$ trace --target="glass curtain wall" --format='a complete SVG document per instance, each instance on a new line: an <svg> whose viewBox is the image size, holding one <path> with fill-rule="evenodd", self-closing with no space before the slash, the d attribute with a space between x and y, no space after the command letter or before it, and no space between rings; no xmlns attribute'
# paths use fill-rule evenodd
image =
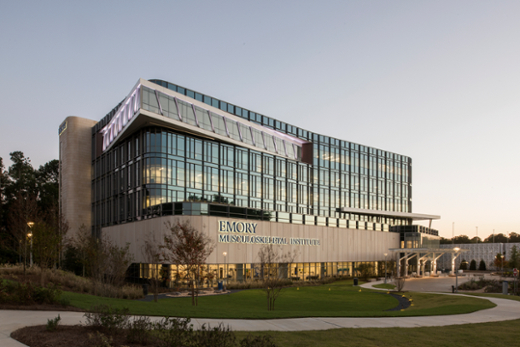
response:
<svg viewBox="0 0 520 347"><path fill-rule="evenodd" d="M145 128L134 134L96 159L94 163L93 196L94 225L100 227L167 214L174 214L176 207L172 203L195 202L227 205L255 209L261 209L269 213L291 213L286 216L280 215L280 221L303 224L308 224L309 215L318 216L313 221L318 225L388 231L387 225L407 224L405 220L340 214L335 209L346 206L375 209L388 209L377 204L388 202L404 211L401 196L410 188L402 180L402 162L392 161L392 166L382 167L383 159L376 156L378 151L352 144L348 151L340 146L318 145L313 165L287 159L241 147L200 138L160 128ZM378 177L379 173L384 173L384 177ZM372 152L375 157L369 161ZM247 213L237 212L241 216Z"/></svg>
<svg viewBox="0 0 520 347"><path fill-rule="evenodd" d="M329 262L327 263L289 263L273 264L268 267L259 263L247 264L231 264L227 263L219 264L208 264L201 267L199 276L200 280L199 285L203 287L214 287L218 285L218 282L223 282L228 284L259 281L271 271L271 275L277 274L278 278L283 279L288 279L294 281L318 281L329 277L346 278L350 278L359 275L357 268L362 264L371 264L373 271L373 275L380 276L384 273L384 262ZM162 286L172 288L184 288L188 286L186 268L181 265L158 265ZM148 264L139 264L139 278L150 278L152 275L152 265Z"/></svg>

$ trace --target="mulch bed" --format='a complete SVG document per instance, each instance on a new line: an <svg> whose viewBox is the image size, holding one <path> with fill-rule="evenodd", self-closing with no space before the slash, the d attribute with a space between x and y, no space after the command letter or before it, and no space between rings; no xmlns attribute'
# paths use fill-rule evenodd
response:
<svg viewBox="0 0 520 347"><path fill-rule="evenodd" d="M41 325L22 328L17 330L11 334L12 338L31 347L68 347L72 346L77 347L98 346L103 345L99 339L97 332L98 330L91 327L87 327L78 325L72 326L58 326L57 330L52 332L46 331L45 325ZM112 345L117 347L121 346L138 347L144 346L140 344L134 344L128 343L125 334L118 334L110 335L106 332L101 331L107 336L112 337Z"/></svg>
<svg viewBox="0 0 520 347"><path fill-rule="evenodd" d="M378 294L390 295L398 300L399 304L395 307L391 309L385 310L388 311L399 311L406 308L410 307L411 303L411 302L408 298L404 297L402 297L402 295L391 293L380 293Z"/></svg>

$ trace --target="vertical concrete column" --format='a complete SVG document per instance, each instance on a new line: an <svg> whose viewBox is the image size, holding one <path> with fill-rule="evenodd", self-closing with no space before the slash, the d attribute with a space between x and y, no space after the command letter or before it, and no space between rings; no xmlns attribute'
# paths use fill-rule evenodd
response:
<svg viewBox="0 0 520 347"><path fill-rule="evenodd" d="M409 261L408 254L409 253L405 253L405 271L404 275L405 277L408 276Z"/></svg>
<svg viewBox="0 0 520 347"><path fill-rule="evenodd" d="M451 261L451 274L454 275L456 270L455 267L455 259L456 257L454 253L451 253L452 260Z"/></svg>
<svg viewBox="0 0 520 347"><path fill-rule="evenodd" d="M431 264L432 265L431 268L432 268L431 275L436 275L437 271L437 263L435 254L434 252L432 257Z"/></svg>
<svg viewBox="0 0 520 347"><path fill-rule="evenodd" d="M397 277L400 277L401 275L401 262L400 253L397 253Z"/></svg>

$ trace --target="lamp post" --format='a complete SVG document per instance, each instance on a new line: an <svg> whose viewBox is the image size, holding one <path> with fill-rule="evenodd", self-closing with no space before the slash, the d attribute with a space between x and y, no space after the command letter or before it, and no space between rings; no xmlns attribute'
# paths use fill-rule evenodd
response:
<svg viewBox="0 0 520 347"><path fill-rule="evenodd" d="M385 279L384 283L386 284L387 282L387 253L384 253L385 259Z"/></svg>
<svg viewBox="0 0 520 347"><path fill-rule="evenodd" d="M28 222L27 224L29 227L30 231L27 235L30 239L30 267L32 267L33 263L33 253L32 255L33 237L32 239L33 234L32 234L31 230L34 224L34 222Z"/></svg>
<svg viewBox="0 0 520 347"><path fill-rule="evenodd" d="M502 257L502 268L501 270L503 276L504 273L504 261L505 255L504 253L506 252L503 252Z"/></svg>
<svg viewBox="0 0 520 347"><path fill-rule="evenodd" d="M455 292L458 293L458 271L457 269L453 269L455 270L456 278L456 283ZM457 252L461 249L459 247L455 247L454 250L456 252Z"/></svg>
<svg viewBox="0 0 520 347"><path fill-rule="evenodd" d="M228 276L227 269L227 252L223 252L225 263L225 274L226 286L227 284L227 280Z"/></svg>

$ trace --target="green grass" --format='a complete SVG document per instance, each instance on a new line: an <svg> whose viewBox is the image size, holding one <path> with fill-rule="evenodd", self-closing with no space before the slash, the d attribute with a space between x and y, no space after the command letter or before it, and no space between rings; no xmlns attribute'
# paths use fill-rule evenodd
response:
<svg viewBox="0 0 520 347"><path fill-rule="evenodd" d="M275 340L279 347L297 346L302 347L340 347L358 346L371 347L375 346L394 347L420 347L429 346L458 347L462 346L483 347L502 345L507 346L514 346L518 344L520 339L520 334L519 330L520 320L460 325L438 327L410 328L358 328L336 329L320 331L274 332L268 332ZM246 332L236 332L236 336L240 339L249 334Z"/></svg>
<svg viewBox="0 0 520 347"><path fill-rule="evenodd" d="M407 293L407 297L411 297L414 305L403 311L385 311L398 305L398 301L391 296L381 292L352 286L352 281L341 281L327 285L308 287L293 287L284 289L275 304L275 311L267 311L267 302L265 293L261 290L247 290L232 294L215 296L199 297L199 306L191 306L191 298L181 298L161 299L158 303L104 298L89 295L66 292L62 294L63 298L70 300L71 305L87 310L95 304L106 304L119 308L128 307L132 314L202 318L218 318L259 319L303 317L371 317L436 315L466 313L488 308L495 307L491 302L477 298L450 296L421 293Z"/></svg>
<svg viewBox="0 0 520 347"><path fill-rule="evenodd" d="M393 290L396 286L392 284L379 284L377 285L373 285L374 288L388 289Z"/></svg>

